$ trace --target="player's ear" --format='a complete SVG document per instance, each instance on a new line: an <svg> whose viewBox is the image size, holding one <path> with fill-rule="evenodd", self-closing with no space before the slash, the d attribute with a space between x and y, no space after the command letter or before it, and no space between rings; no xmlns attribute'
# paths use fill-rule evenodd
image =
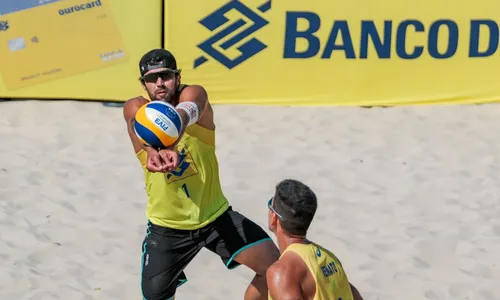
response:
<svg viewBox="0 0 500 300"><path fill-rule="evenodd" d="M271 221L270 219L271 226L273 229L274 230L278 227L278 223L279 221L277 215L275 213L271 213Z"/></svg>
<svg viewBox="0 0 500 300"><path fill-rule="evenodd" d="M181 75L179 72L176 76L176 82L177 88L180 84L181 80Z"/></svg>

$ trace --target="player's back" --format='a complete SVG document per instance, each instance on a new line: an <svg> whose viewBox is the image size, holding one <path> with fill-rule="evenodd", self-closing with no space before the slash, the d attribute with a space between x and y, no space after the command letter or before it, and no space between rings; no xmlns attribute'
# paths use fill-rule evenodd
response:
<svg viewBox="0 0 500 300"><path fill-rule="evenodd" d="M215 220L219 216L228 208L229 204L222 191L219 179L219 172L215 149L215 131L207 129L197 124L193 124L187 127L177 146L177 151L180 155L179 164L176 170L166 173L152 173L145 168L147 160L147 153L142 151L137 154L144 170L147 193L149 197L146 214L152 223L160 226L164 226L176 229L191 230L200 228Z"/></svg>
<svg viewBox="0 0 500 300"><path fill-rule="evenodd" d="M326 249L314 243L303 244L295 243L288 246L286 250L283 252L282 256L288 252L292 252L299 256L304 262L311 274L314 281L315 281L316 291L313 300L340 300L353 300L353 297L349 281L340 261L335 255Z"/></svg>

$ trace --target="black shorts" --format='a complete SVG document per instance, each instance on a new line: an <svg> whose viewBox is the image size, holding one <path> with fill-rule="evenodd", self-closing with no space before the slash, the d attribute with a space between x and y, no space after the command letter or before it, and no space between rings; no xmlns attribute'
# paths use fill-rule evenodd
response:
<svg viewBox="0 0 500 300"><path fill-rule="evenodd" d="M267 233L258 225L230 208L211 223L204 227L196 230L178 230L155 225L149 222L142 250L142 279L141 286L144 300L169 299L174 296L177 287L185 283L187 279L183 270L196 255L204 247L219 255L228 269L232 269L240 265L233 258L242 251L254 245L271 239Z"/></svg>

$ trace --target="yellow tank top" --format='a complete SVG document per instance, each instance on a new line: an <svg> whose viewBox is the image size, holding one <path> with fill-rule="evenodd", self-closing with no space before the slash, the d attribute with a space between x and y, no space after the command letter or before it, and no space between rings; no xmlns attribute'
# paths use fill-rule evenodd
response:
<svg viewBox="0 0 500 300"><path fill-rule="evenodd" d="M316 285L316 292L313 300L353 300L352 290L351 292L350 284L339 259L332 253L324 248L314 243L304 244L295 243L288 246L281 256L290 251L296 253L305 263L314 278Z"/></svg>
<svg viewBox="0 0 500 300"><path fill-rule="evenodd" d="M147 153L143 150L137 153L138 158L143 166L148 200L146 214L149 220L156 225L185 230L194 230L205 226L213 221L228 209L229 205L222 191L219 179L218 163L215 151L215 131L194 124L187 127L183 136L177 146L177 150L180 155L179 165L177 169L169 173L151 173L146 169L147 159Z"/></svg>

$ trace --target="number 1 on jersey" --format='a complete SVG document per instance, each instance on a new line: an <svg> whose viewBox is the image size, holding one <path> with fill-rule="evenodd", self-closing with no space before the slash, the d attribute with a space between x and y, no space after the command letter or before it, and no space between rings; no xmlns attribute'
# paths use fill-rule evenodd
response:
<svg viewBox="0 0 500 300"><path fill-rule="evenodd" d="M186 184L184 184L183 183L182 188L188 198L190 198L190 195Z"/></svg>

